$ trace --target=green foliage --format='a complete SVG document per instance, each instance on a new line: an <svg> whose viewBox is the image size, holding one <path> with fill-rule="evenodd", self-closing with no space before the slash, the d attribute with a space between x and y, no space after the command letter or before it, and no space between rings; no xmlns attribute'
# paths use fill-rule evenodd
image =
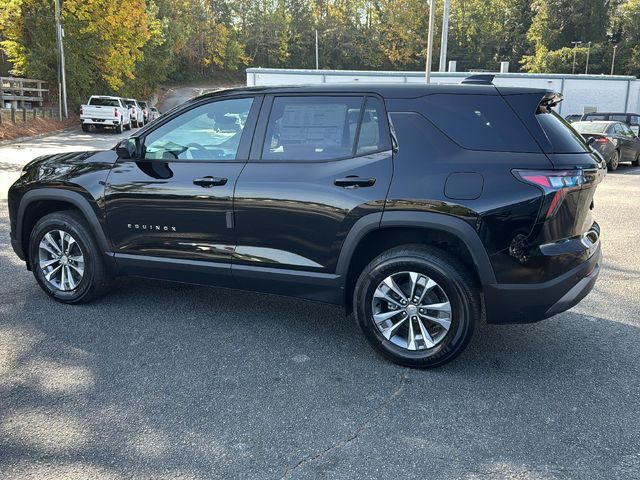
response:
<svg viewBox="0 0 640 480"><path fill-rule="evenodd" d="M72 108L95 92L142 97L149 96L161 82L178 82L225 75L239 75L246 66L309 68L315 67L315 30L319 37L320 68L424 70L429 9L427 0L62 0L62 17L64 25L68 91ZM591 42L589 73L609 73L614 45L618 45L615 72L637 75L640 70L640 0L451 0L448 58L458 60L458 69L497 69L500 61L509 60L512 68L532 72L571 72L575 53L577 72L584 72L587 53L587 42ZM44 79L57 86L57 65L53 0L0 0L0 46L12 65L14 74ZM434 68L438 62L443 0L436 0L436 29L434 36ZM577 40L584 43L574 51L570 43Z"/></svg>

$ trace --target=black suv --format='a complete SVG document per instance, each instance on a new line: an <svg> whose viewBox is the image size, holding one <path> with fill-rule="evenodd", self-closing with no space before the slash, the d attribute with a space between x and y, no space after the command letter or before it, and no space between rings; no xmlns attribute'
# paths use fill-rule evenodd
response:
<svg viewBox="0 0 640 480"><path fill-rule="evenodd" d="M108 151L71 153L40 157L27 165L9 193L12 245L46 293L62 303L84 303L106 292L116 275L129 275L274 293L342 305L353 313L371 346L395 362L412 367L433 367L453 359L467 346L477 322L516 323L539 321L574 306L592 289L599 271L600 255L599 228L591 216L595 188L605 173L600 157L551 109L562 97L546 90L475 85L349 85L232 89L192 99Z"/></svg>

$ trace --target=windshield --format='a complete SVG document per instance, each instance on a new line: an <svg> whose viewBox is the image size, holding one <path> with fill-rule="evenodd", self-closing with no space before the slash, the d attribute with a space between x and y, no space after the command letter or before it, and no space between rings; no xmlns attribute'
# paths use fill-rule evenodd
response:
<svg viewBox="0 0 640 480"><path fill-rule="evenodd" d="M128 106L134 106L135 108L136 104L135 106L135 101L130 100L126 100L125 103Z"/></svg>
<svg viewBox="0 0 640 480"><path fill-rule="evenodd" d="M573 128L580 133L605 133L609 125L608 123L583 122L577 122L572 124Z"/></svg>

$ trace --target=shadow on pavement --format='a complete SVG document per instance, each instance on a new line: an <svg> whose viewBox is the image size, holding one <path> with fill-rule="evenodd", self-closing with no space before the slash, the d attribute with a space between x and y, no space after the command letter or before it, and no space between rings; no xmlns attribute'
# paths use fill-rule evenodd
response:
<svg viewBox="0 0 640 480"><path fill-rule="evenodd" d="M406 370L384 361L371 351L353 322L336 307L265 295L136 279L122 279L110 296L86 306L65 306L49 300L10 250L6 214L0 217L0 271L5 287L0 293L0 470L5 478L99 478L280 478L288 468L294 478L393 478L416 471L429 471L436 478L607 478L632 478L640 472L639 448L640 338L637 326L570 312L534 325L480 326L469 350L453 363L433 371Z"/></svg>

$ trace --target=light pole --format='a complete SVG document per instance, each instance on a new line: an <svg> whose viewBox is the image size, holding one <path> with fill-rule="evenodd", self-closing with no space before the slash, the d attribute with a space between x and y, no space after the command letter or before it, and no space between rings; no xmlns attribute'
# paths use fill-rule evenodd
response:
<svg viewBox="0 0 640 480"><path fill-rule="evenodd" d="M615 45L613 47L613 55L611 69L611 73L609 74L613 75L614 73L614 69L616 53L618 47L619 46Z"/></svg>
<svg viewBox="0 0 640 480"><path fill-rule="evenodd" d="M586 61L585 74L588 74L588 72L590 53L591 41L589 41L588 44L587 56Z"/></svg>
<svg viewBox="0 0 640 480"><path fill-rule="evenodd" d="M427 55L425 71L425 81L428 85L430 83L431 73L431 68L433 48L433 35L435 20L435 0L427 0L430 9L429 16L429 26L427 48Z"/></svg>
<svg viewBox="0 0 640 480"><path fill-rule="evenodd" d="M440 52L439 71L442 72L446 72L446 71L448 40L449 11L450 9L450 0L444 0L443 7L443 19L442 24L441 45Z"/></svg>
<svg viewBox="0 0 640 480"><path fill-rule="evenodd" d="M572 69L572 74L575 74L576 56L577 50L577 46L583 43L581 42L583 41L573 41L575 42L571 42L574 46L573 64Z"/></svg>
<svg viewBox="0 0 640 480"><path fill-rule="evenodd" d="M67 99L66 84L65 65L63 39L63 29L61 23L61 15L60 0L54 0L56 28L56 38L58 53L58 66L59 88L59 95L61 107L61 116L63 115L65 119L68 118Z"/></svg>
<svg viewBox="0 0 640 480"><path fill-rule="evenodd" d="M316 28L315 33L315 62L316 70L320 69L319 68L319 56L318 37L318 31Z"/></svg>

